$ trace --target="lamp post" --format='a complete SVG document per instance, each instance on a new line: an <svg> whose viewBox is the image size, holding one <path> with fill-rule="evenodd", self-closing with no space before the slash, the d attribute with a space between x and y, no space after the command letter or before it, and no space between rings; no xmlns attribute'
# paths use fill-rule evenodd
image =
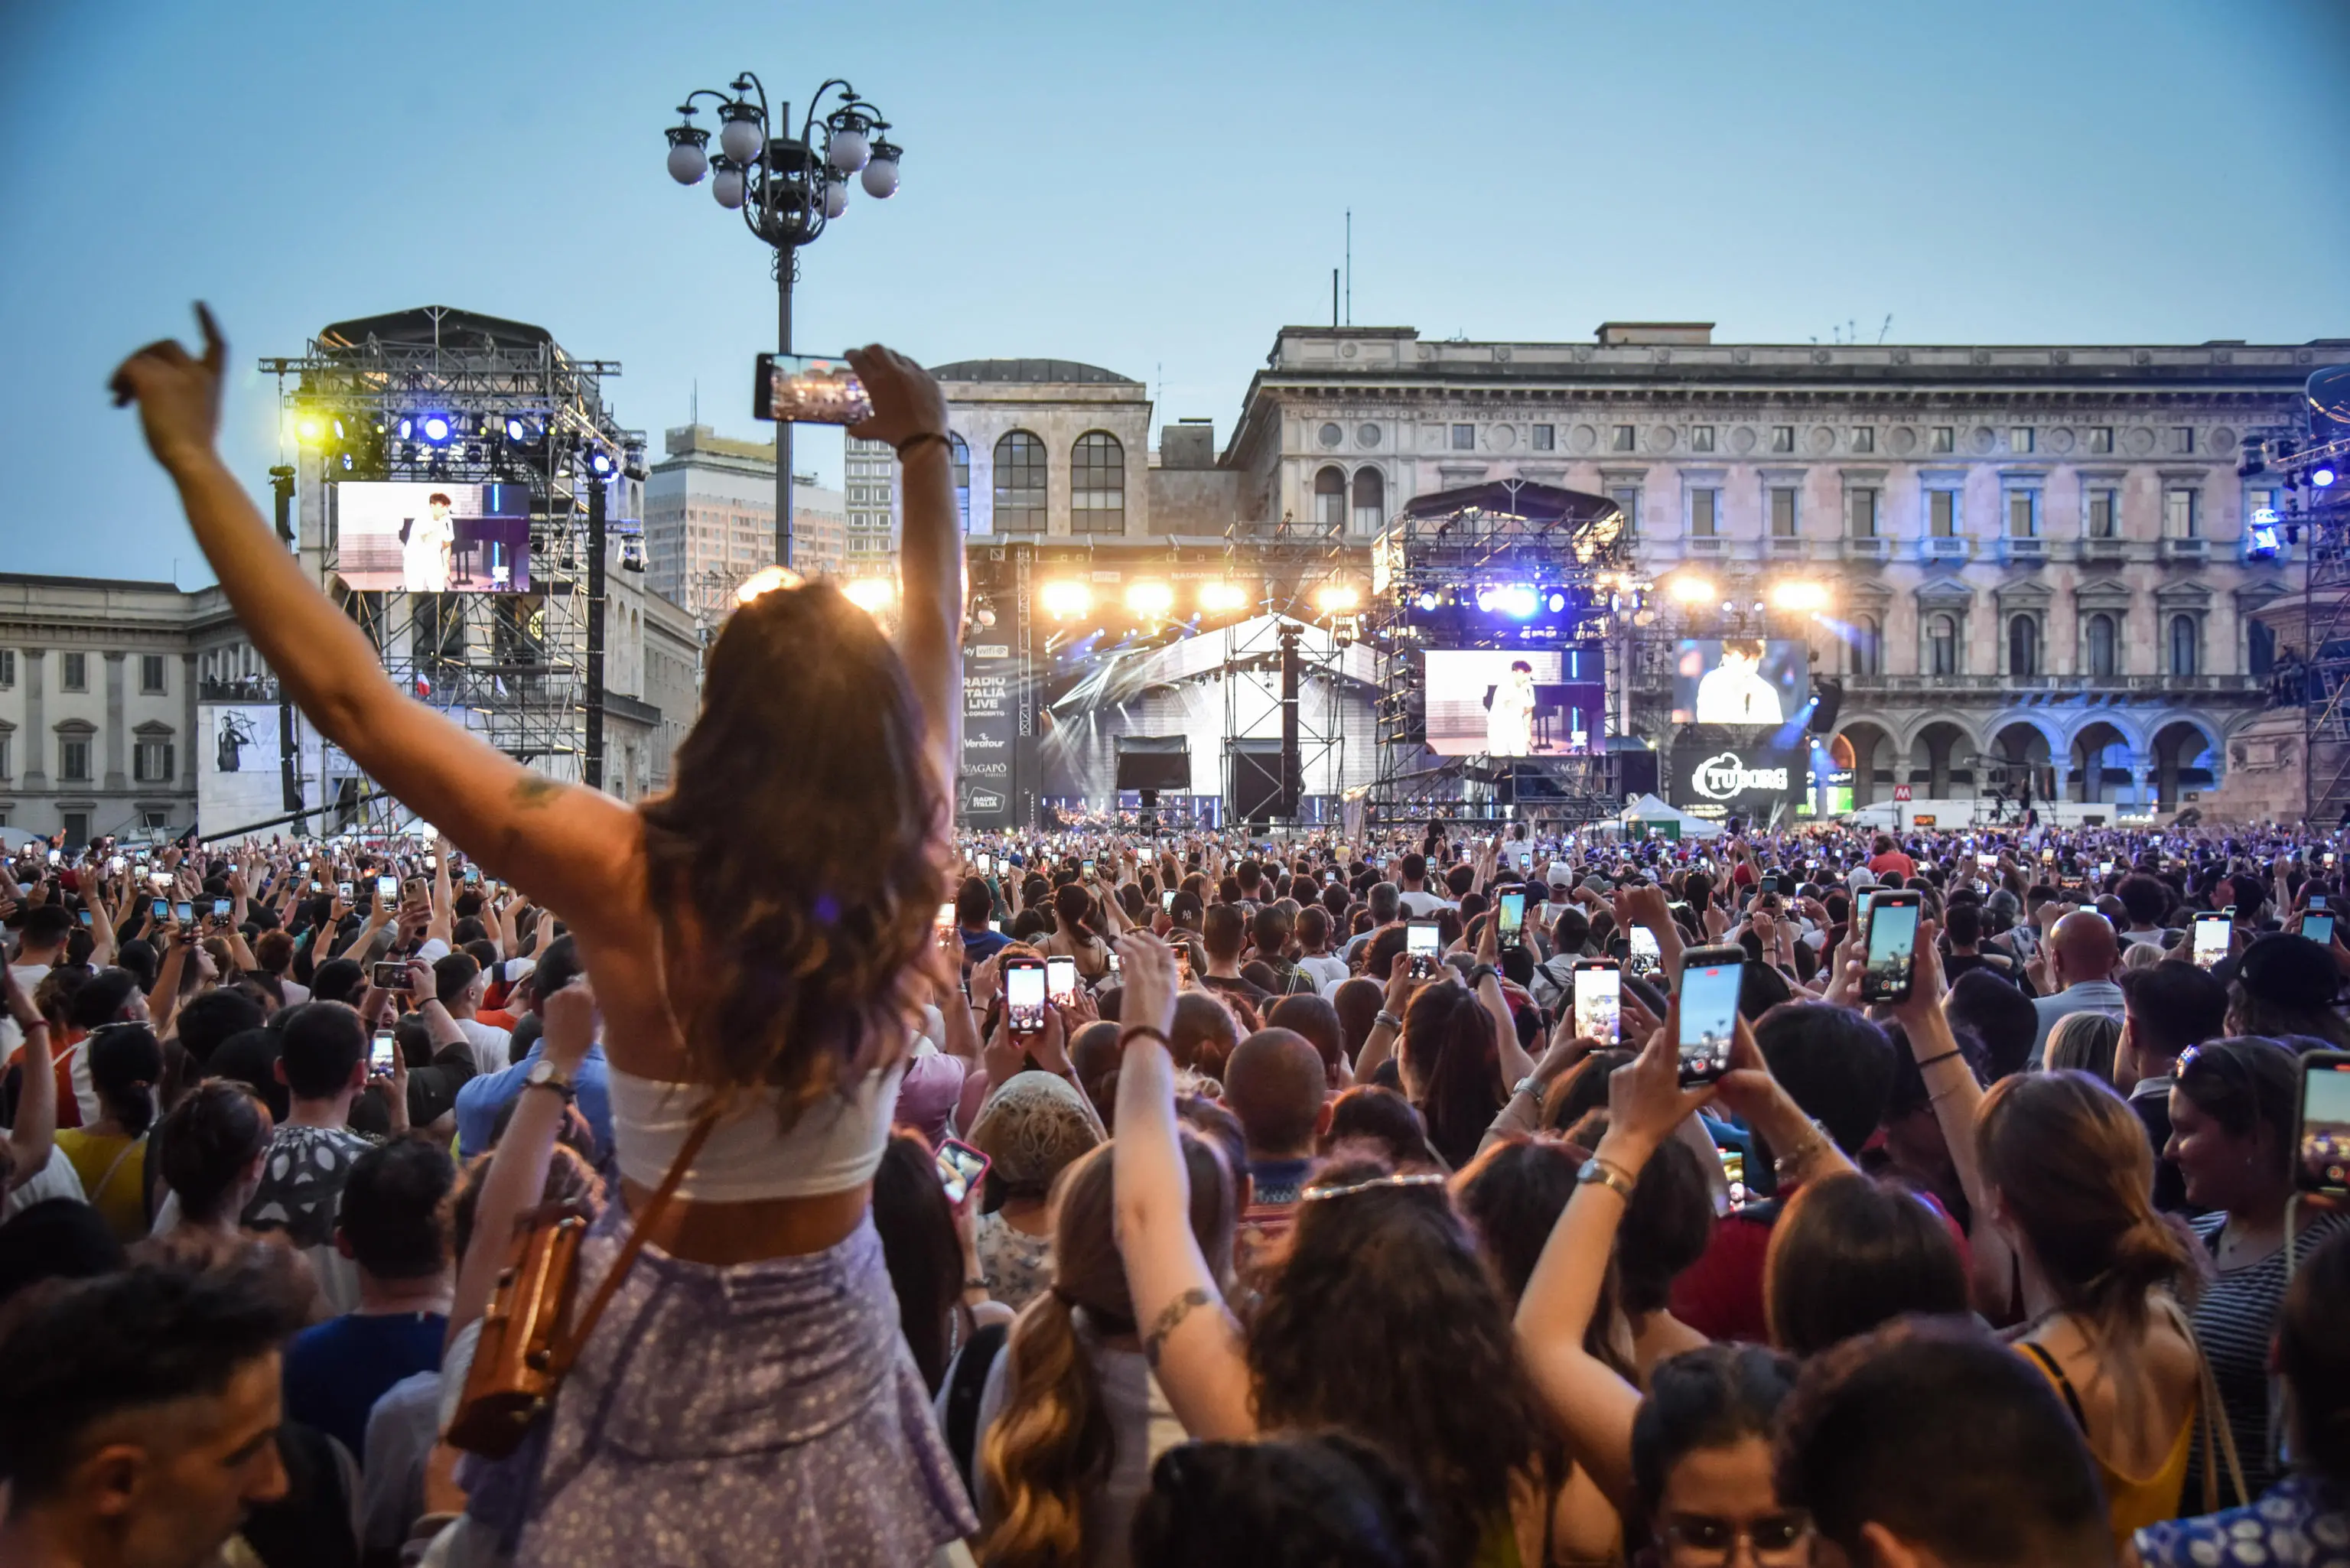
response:
<svg viewBox="0 0 2350 1568"><path fill-rule="evenodd" d="M847 209L848 180L857 176L868 195L883 200L897 192L902 150L887 140L888 122L843 79L828 79L814 94L795 138L788 102L770 108L763 83L746 71L733 80L727 92L697 89L678 108L681 122L668 129L667 171L681 184L691 186L710 176L713 197L723 208L740 211L751 234L773 248L778 299L777 352L792 353L792 303L797 249L814 242ZM792 567L791 432L788 421L776 422L776 559L779 566ZM710 132L693 123L698 99L714 99L721 125L716 156L707 151ZM835 107L824 111L827 93L836 95Z"/></svg>

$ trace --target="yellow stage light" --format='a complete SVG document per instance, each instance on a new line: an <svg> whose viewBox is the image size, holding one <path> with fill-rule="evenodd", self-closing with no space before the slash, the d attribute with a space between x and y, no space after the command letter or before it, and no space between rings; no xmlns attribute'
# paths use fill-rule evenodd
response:
<svg viewBox="0 0 2350 1568"><path fill-rule="evenodd" d="M1174 603L1173 590L1167 583L1143 580L1128 587L1124 600L1128 610L1136 614L1155 618L1163 618L1170 612Z"/></svg>
<svg viewBox="0 0 2350 1568"><path fill-rule="evenodd" d="M1771 604L1778 609L1794 612L1812 612L1825 608L1828 603L1828 593L1824 584L1809 580L1789 580L1773 585L1770 597Z"/></svg>
<svg viewBox="0 0 2350 1568"><path fill-rule="evenodd" d="M781 588L796 587L802 585L803 580L797 573L778 566L771 566L755 572L736 588L735 597L738 605L746 605L767 593Z"/></svg>
<svg viewBox="0 0 2350 1568"><path fill-rule="evenodd" d="M1357 588L1345 584L1330 583L1318 589L1315 595L1315 606L1326 616L1341 616L1354 613L1360 607L1361 596Z"/></svg>
<svg viewBox="0 0 2350 1568"><path fill-rule="evenodd" d="M882 577L865 577L849 580L842 588L845 596L869 614L879 615L890 607L896 597L896 587L889 579Z"/></svg>
<svg viewBox="0 0 2350 1568"><path fill-rule="evenodd" d="M1696 574L1684 573L1674 576L1669 580L1669 590L1674 598L1685 604L1693 605L1706 602L1713 597L1714 588L1711 581Z"/></svg>
<svg viewBox="0 0 2350 1568"><path fill-rule="evenodd" d="M1087 614L1091 607L1092 595L1087 585L1079 582L1062 580L1045 583L1041 594L1041 601L1047 615L1059 619L1074 618Z"/></svg>
<svg viewBox="0 0 2350 1568"><path fill-rule="evenodd" d="M1200 610L1209 613L1222 613L1241 609L1246 602L1243 592L1238 585L1229 582L1211 582L1201 585L1197 594Z"/></svg>

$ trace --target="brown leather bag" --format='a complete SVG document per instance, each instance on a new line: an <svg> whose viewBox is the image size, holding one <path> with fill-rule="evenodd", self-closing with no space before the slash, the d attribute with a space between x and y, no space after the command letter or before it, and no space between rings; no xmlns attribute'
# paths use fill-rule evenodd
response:
<svg viewBox="0 0 2350 1568"><path fill-rule="evenodd" d="M660 1184L634 1221L622 1248L577 1325L566 1331L587 1223L574 1215L543 1221L518 1236L513 1253L498 1278L456 1414L444 1438L453 1448L495 1459L513 1454L531 1428L549 1410L560 1386L644 1245L648 1231L658 1223L718 1117L714 1106L696 1121Z"/></svg>

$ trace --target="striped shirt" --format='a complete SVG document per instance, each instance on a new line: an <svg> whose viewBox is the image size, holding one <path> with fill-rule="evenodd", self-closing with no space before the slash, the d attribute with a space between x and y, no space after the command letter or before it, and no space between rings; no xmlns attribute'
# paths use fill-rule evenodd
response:
<svg viewBox="0 0 2350 1568"><path fill-rule="evenodd" d="M2190 1314L2197 1338L2210 1364L2247 1484L2257 1497L2277 1480L2275 1438L2272 1434L2268 1366L2270 1344L2287 1284L2283 1249L2240 1268L2216 1272ZM2303 1260L2329 1235L2350 1225L2350 1215L2324 1215L2302 1229L2295 1241L2295 1258ZM2199 1434L2190 1459L2181 1503L2188 1513L2203 1512L2202 1440ZM2209 1253L2215 1253L2227 1215L2220 1210L2189 1221ZM2253 1501L2234 1496L2221 1459L2218 1494L2221 1508L2232 1508Z"/></svg>

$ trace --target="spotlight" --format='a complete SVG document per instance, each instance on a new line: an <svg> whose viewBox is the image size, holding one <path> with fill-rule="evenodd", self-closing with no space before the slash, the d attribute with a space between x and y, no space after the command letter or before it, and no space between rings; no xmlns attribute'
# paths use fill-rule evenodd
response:
<svg viewBox="0 0 2350 1568"><path fill-rule="evenodd" d="M1198 604L1201 611L1213 613L1235 611L1244 607L1246 601L1243 590L1236 584L1230 582L1211 582L1202 585L1198 591Z"/></svg>
<svg viewBox="0 0 2350 1568"><path fill-rule="evenodd" d="M1563 614L1568 607L1568 596L1564 589L1551 588L1544 597L1544 607L1552 615Z"/></svg>
<svg viewBox="0 0 2350 1568"><path fill-rule="evenodd" d="M1128 609L1139 616L1154 618L1163 618L1170 612L1174 602L1173 589L1167 583L1155 581L1141 581L1129 586L1125 595L1125 603Z"/></svg>
<svg viewBox="0 0 2350 1568"><path fill-rule="evenodd" d="M446 443L452 434L452 425L447 415L440 413L427 413L420 422L421 434L427 442L436 445Z"/></svg>
<svg viewBox="0 0 2350 1568"><path fill-rule="evenodd" d="M1438 594L1433 589L1424 589L1417 597L1414 602L1419 609L1423 612L1432 612L1438 607L1440 601Z"/></svg>
<svg viewBox="0 0 2350 1568"><path fill-rule="evenodd" d="M1770 595L1771 603L1781 610L1795 612L1811 612L1825 608L1828 602L1827 591L1823 584L1808 580L1780 581L1772 587Z"/></svg>
<svg viewBox="0 0 2350 1568"><path fill-rule="evenodd" d="M1334 583L1326 585L1316 591L1315 601L1318 610L1324 615L1341 616L1353 613L1360 607L1360 591L1350 586Z"/></svg>
<svg viewBox="0 0 2350 1568"><path fill-rule="evenodd" d="M615 471L616 463L609 452L599 446L591 450L588 460L591 471L598 478L608 478Z"/></svg>
<svg viewBox="0 0 2350 1568"><path fill-rule="evenodd" d="M878 616L889 607L896 596L895 585L885 577L865 577L852 580L843 589L846 597L868 613Z"/></svg>
<svg viewBox="0 0 2350 1568"><path fill-rule="evenodd" d="M1071 619L1086 615L1090 610L1092 599L1090 589L1083 583L1066 580L1045 583L1041 592L1041 601L1046 613L1055 619Z"/></svg>
<svg viewBox="0 0 2350 1568"><path fill-rule="evenodd" d="M1494 605L1501 612L1517 619L1529 619L1537 613L1538 600L1534 588L1525 585L1513 585L1498 589L1494 597Z"/></svg>
<svg viewBox="0 0 2350 1568"><path fill-rule="evenodd" d="M402 416L398 421L397 431L400 438L404 441L412 440L415 433L415 420L407 416Z"/></svg>
<svg viewBox="0 0 2350 1568"><path fill-rule="evenodd" d="M294 423L296 436L302 445L316 445L322 440L325 433L325 421L315 412L304 411L296 416Z"/></svg>
<svg viewBox="0 0 2350 1568"><path fill-rule="evenodd" d="M509 416L505 422L505 434L509 442L523 443L527 438L527 429L525 422L520 416Z"/></svg>
<svg viewBox="0 0 2350 1568"><path fill-rule="evenodd" d="M2335 482L2338 472L2332 463L2321 463L2309 471L2309 483L2314 488L2330 488Z"/></svg>
<svg viewBox="0 0 2350 1568"><path fill-rule="evenodd" d="M1694 606L1704 602L1711 598L1714 591L1712 584L1702 576L1692 574L1680 574L1669 579L1669 590L1673 597L1682 603Z"/></svg>
<svg viewBox="0 0 2350 1568"><path fill-rule="evenodd" d="M765 594L782 588L800 587L804 580L798 574L780 566L768 566L753 574L737 587L735 597L738 605L747 605Z"/></svg>

